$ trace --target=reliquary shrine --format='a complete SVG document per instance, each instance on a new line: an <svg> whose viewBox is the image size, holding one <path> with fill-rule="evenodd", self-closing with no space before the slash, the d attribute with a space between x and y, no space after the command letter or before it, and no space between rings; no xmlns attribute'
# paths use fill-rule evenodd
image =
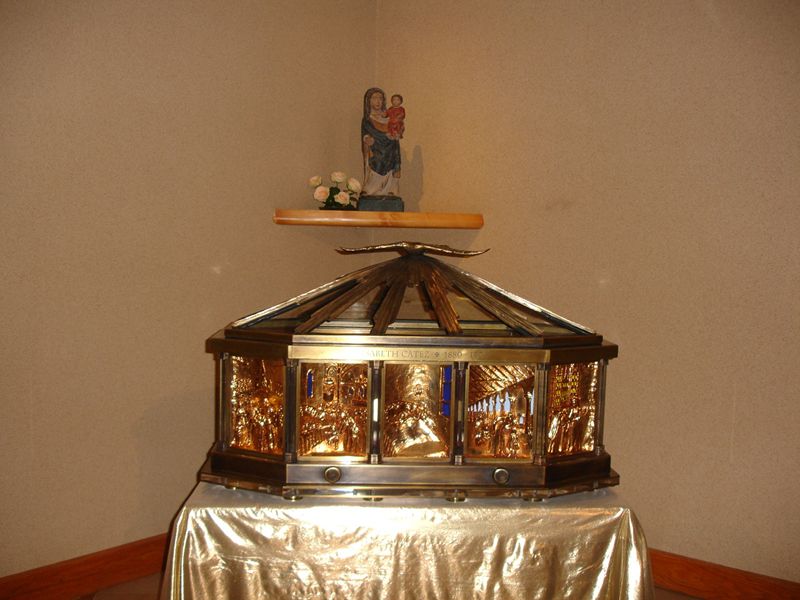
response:
<svg viewBox="0 0 800 600"><path fill-rule="evenodd" d="M594 332L434 257L431 253L462 257L480 253L454 250L446 247L403 242L395 244L339 252L398 251L399 257L352 272L286 302L235 321L206 341L217 365L216 440L199 475L202 480L297 498L311 494L379 497L395 494L442 496L456 501L472 495L497 495L536 499L618 484L602 442L607 362L617 356L617 347Z"/></svg>

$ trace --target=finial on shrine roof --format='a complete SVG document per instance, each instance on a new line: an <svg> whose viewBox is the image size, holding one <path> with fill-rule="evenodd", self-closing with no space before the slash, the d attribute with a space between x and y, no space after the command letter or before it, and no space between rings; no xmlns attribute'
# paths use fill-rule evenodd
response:
<svg viewBox="0 0 800 600"><path fill-rule="evenodd" d="M490 249L475 251L455 249L446 245L434 245L416 242L401 241L387 244L375 245L353 248L337 248L337 252L344 254L367 253L396 251L403 256L427 254L434 254L455 257L470 257L482 254Z"/></svg>

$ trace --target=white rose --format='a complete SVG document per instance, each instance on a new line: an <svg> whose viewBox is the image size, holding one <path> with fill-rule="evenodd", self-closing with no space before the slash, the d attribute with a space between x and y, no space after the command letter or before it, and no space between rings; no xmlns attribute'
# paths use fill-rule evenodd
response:
<svg viewBox="0 0 800 600"><path fill-rule="evenodd" d="M315 175L309 179L309 185L312 187L316 187L321 185L322 181L322 180L321 176L317 175Z"/></svg>
<svg viewBox="0 0 800 600"><path fill-rule="evenodd" d="M345 172L336 171L332 172L330 176L331 180L335 183L341 183L345 182L347 178Z"/></svg>
<svg viewBox="0 0 800 600"><path fill-rule="evenodd" d="M350 201L349 194L343 191L335 195L334 200L339 204L344 205L348 205Z"/></svg>
<svg viewBox="0 0 800 600"><path fill-rule="evenodd" d="M354 178L347 179L347 188L356 194L360 193L362 189L362 185L358 180Z"/></svg>
<svg viewBox="0 0 800 600"><path fill-rule="evenodd" d="M327 200L330 191L328 187L320 185L314 191L314 199L320 202L324 202Z"/></svg>

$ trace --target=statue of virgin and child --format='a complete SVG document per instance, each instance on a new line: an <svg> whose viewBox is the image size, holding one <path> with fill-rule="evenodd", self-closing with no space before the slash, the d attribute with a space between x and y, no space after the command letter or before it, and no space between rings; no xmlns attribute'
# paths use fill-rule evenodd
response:
<svg viewBox="0 0 800 600"><path fill-rule="evenodd" d="M386 96L382 89L374 87L367 90L364 96L363 113L361 128L362 151L364 163L364 184L360 203L367 197L388 198L399 201L399 180L401 172L400 140L403 136L405 111L402 107L403 99L398 93L390 98L390 105L388 109Z"/></svg>

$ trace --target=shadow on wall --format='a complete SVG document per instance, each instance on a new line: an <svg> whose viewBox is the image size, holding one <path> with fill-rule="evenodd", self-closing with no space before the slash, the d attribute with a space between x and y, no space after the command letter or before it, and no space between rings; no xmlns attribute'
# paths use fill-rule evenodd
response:
<svg viewBox="0 0 800 600"><path fill-rule="evenodd" d="M402 166L402 173L400 183L400 195L403 199L406 212L415 212L420 211L420 201L422 197L423 189L423 164L422 151L421 146L417 145L413 148L410 160L407 153L401 150Z"/></svg>
<svg viewBox="0 0 800 600"><path fill-rule="evenodd" d="M406 212L460 212L448 205L447 198L433 198L421 207L424 193L424 160L421 145L415 145L410 156L401 147L402 173L400 184L400 194L403 199ZM377 228L370 232L370 243L375 244L395 242L403 239L432 244L446 244L459 249L472 249L482 230L405 229ZM381 254L369 254L371 265L386 259ZM460 267L462 259L449 259L445 261ZM476 265L475 260L468 264Z"/></svg>

